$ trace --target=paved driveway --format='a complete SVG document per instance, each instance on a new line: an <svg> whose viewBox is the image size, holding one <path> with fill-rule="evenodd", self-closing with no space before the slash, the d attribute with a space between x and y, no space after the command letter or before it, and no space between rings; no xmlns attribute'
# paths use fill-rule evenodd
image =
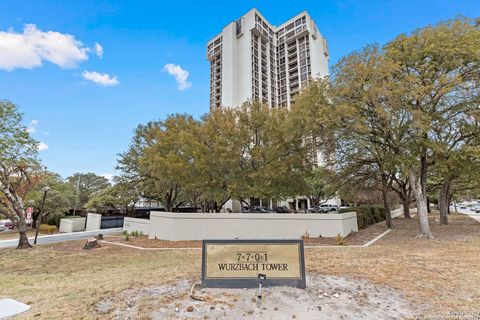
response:
<svg viewBox="0 0 480 320"><path fill-rule="evenodd" d="M115 233L122 232L122 228L113 228L111 229L107 229L87 231L70 233L62 233L58 234L50 235L39 236L37 240L37 244L42 244L60 242L74 240L86 239L94 236L100 233L104 234L110 234ZM0 248L7 248L16 247L18 244L18 239L14 239L10 240L4 240L0 241ZM30 243L33 244L34 237L29 237Z"/></svg>

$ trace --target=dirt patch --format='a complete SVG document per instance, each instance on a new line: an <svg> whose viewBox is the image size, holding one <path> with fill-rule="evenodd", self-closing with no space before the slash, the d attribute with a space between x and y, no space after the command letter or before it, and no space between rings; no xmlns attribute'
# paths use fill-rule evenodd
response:
<svg viewBox="0 0 480 320"><path fill-rule="evenodd" d="M361 229L357 232L351 233L346 237L344 238L347 246L352 245L363 245L381 234L387 230L386 226L384 221L370 226L365 229ZM338 245L336 241L336 237L314 237L313 238L311 234L310 237L304 241L306 246L310 246L325 245L325 246Z"/></svg>
<svg viewBox="0 0 480 320"><path fill-rule="evenodd" d="M151 287L135 291L131 290L124 291L114 298L110 298L100 302L95 309L100 316L112 316L123 319L135 318L140 314L147 318L154 319L249 319L253 318L278 319L398 319L413 317L412 306L407 302L399 292L379 285L374 285L363 280L357 280L350 278L318 275L307 278L307 290L285 287L264 288L262 300L257 298L257 289L202 289L196 292L196 296L205 301L192 300L189 296L190 285L185 281L179 282L172 286ZM115 307L112 300L119 300L125 302Z"/></svg>
<svg viewBox="0 0 480 320"><path fill-rule="evenodd" d="M194 240L190 241L173 241L154 239L148 239L148 236L130 236L127 242L123 236L105 236L105 240L112 242L147 248L201 248L203 242ZM346 242L346 246L354 245L356 246L365 244L387 230L385 226L385 222L379 222L379 223L372 225L365 229L362 229L357 232L349 234L348 236L344 238ZM310 237L304 240L305 246L335 246L339 244L336 241L336 237L317 237L314 235L310 235Z"/></svg>
<svg viewBox="0 0 480 320"><path fill-rule="evenodd" d="M113 237L105 236L105 240L112 242L131 245L146 248L201 248L203 242L199 241L173 241L154 239L148 239L148 236L138 236L136 237L130 236L127 242L124 237L115 236Z"/></svg>

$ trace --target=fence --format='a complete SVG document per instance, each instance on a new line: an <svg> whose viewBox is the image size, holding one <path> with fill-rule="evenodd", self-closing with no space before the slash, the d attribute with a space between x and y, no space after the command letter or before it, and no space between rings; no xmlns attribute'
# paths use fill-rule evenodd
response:
<svg viewBox="0 0 480 320"><path fill-rule="evenodd" d="M100 229L118 228L123 227L124 221L124 216L102 216L101 220Z"/></svg>

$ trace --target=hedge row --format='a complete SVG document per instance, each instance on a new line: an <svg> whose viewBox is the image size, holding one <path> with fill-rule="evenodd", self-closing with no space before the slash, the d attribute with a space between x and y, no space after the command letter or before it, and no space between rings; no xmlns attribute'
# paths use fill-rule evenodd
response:
<svg viewBox="0 0 480 320"><path fill-rule="evenodd" d="M40 233L45 234L52 234L57 232L58 230L57 226L53 225L41 224L39 227L39 229Z"/></svg>
<svg viewBox="0 0 480 320"><path fill-rule="evenodd" d="M353 207L340 210L340 213L347 212L351 212L353 211L357 213L357 221L359 229L364 229L370 225L386 220L384 209L382 206L376 205L362 205L364 206Z"/></svg>

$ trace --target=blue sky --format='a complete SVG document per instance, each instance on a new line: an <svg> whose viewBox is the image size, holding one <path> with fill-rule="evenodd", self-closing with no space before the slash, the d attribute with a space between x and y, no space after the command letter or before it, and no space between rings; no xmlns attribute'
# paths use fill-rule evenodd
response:
<svg viewBox="0 0 480 320"><path fill-rule="evenodd" d="M54 41L43 45L61 52L68 51L67 57L37 53L44 47L36 47L35 55L40 56L40 62L32 63L27 51L32 49L14 41L0 41L0 99L7 99L19 105L24 115L25 124L30 125L33 136L43 143L44 150L39 153L46 167L65 177L77 172L113 173L118 153L126 150L136 126L149 120L162 118L171 113L188 113L198 116L208 112L209 78L209 66L205 56L205 46L207 41L221 31L224 26L255 7L275 26L306 9L329 42L331 66L341 57L371 42L383 43L402 33L433 23L461 15L472 17L480 17L480 2L475 0L437 1L247 1L102 1L84 0L80 1L2 0L0 4L0 40L17 33L17 37L25 36L24 27L29 24L34 37L46 40L51 36ZM182 70L188 72L188 79L180 79L181 87L164 68L166 64L179 65L181 70L173 68L182 78ZM74 43L74 47L57 48L55 38L70 34L75 39L64 37L60 39ZM95 49L96 42L102 46L103 54ZM6 57L1 53L9 50L12 56ZM59 34L45 34L48 30Z"/></svg>

